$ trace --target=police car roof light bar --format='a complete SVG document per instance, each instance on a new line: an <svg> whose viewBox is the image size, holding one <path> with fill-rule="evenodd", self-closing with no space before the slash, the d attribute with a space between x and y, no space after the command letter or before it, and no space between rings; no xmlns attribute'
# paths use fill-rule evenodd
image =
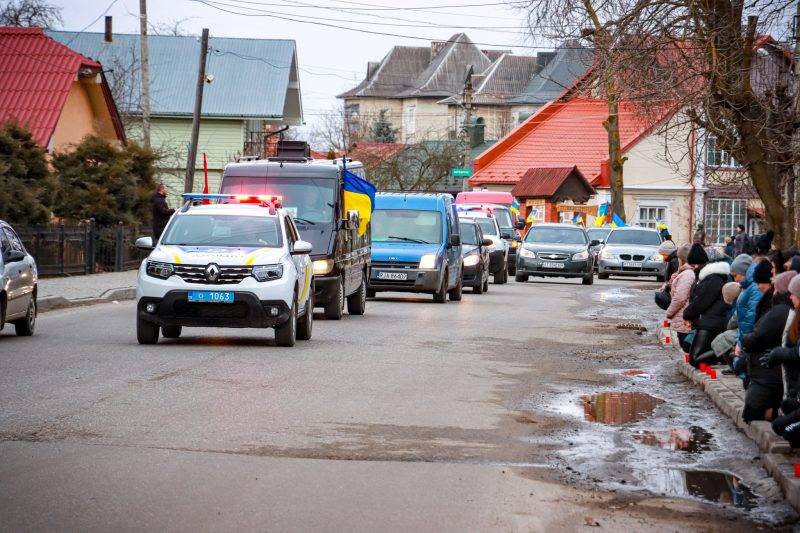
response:
<svg viewBox="0 0 800 533"><path fill-rule="evenodd" d="M200 201L207 201L216 200L220 201L229 200L235 200L240 203L248 203L270 208L270 215L276 214L276 209L281 207L282 201L282 196L274 195L255 195L233 194L218 194L196 193L184 193L182 196L185 202L181 212L189 211L190 206Z"/></svg>

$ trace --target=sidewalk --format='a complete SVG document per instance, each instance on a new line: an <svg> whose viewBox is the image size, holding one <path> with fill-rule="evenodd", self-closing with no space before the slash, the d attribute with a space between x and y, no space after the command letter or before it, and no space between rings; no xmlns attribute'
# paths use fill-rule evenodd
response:
<svg viewBox="0 0 800 533"><path fill-rule="evenodd" d="M38 301L39 313L60 308L84 305L88 305L116 300L134 299L135 293L137 270L130 271L94 274L90 275L40 279L38 285Z"/></svg>

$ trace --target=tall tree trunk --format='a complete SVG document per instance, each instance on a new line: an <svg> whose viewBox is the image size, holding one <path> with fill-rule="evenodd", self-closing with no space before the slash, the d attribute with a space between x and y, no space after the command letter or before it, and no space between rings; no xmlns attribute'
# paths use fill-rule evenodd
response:
<svg viewBox="0 0 800 533"><path fill-rule="evenodd" d="M608 118L604 121L603 125L608 134L609 160L609 174L611 194L611 206L612 212L626 222L626 217L624 203L624 192L623 165L627 158L622 156L619 124L618 101L614 89L607 89L607 95L609 110Z"/></svg>

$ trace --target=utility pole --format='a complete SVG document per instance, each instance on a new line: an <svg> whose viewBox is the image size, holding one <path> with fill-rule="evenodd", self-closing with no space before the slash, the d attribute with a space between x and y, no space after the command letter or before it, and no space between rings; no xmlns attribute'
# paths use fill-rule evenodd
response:
<svg viewBox="0 0 800 533"><path fill-rule="evenodd" d="M463 101L464 109L464 145L463 164L464 168L471 168L470 159L472 146L471 145L472 140L470 133L471 130L473 89L472 79L473 73L473 69L471 65L468 70L464 85ZM462 183L462 190L467 190L468 178L465 178Z"/></svg>
<svg viewBox="0 0 800 533"><path fill-rule="evenodd" d="M204 87L206 75L206 62L208 49L209 33L208 28L203 28L201 38L201 47L195 101L193 116L191 141L188 158L185 179L184 192L189 193L193 192L193 188L195 168L199 138L200 119Z"/></svg>
<svg viewBox="0 0 800 533"><path fill-rule="evenodd" d="M149 57L147 29L147 9L146 0L139 0L140 14L140 57L141 79L142 132L143 144L148 150L151 146L150 123L151 119L150 98Z"/></svg>

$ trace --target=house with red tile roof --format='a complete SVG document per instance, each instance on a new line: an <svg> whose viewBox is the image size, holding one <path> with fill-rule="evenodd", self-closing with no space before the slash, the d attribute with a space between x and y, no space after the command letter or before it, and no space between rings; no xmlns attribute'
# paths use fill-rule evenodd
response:
<svg viewBox="0 0 800 533"><path fill-rule="evenodd" d="M608 143L608 135L602 124L609 114L606 101L582 96L571 97L569 90L564 96L545 105L513 131L476 158L469 184L473 189L511 191L525 180L529 189L539 180L568 175L563 169L575 168L597 193L588 201L591 206L610 201ZM698 185L693 178L694 152L689 134L681 143L680 136L672 134L668 140L658 132L658 126L675 112L670 107L641 109L632 103L624 102L620 104L620 129L622 152L627 159L624 165L625 207L628 223L652 227L663 221L670 229L676 241L688 241L694 222ZM546 221L570 220L572 215L569 209L563 208L560 213L551 209ZM541 213L541 199L527 199L525 209ZM674 155L668 160L664 155L667 151Z"/></svg>
<svg viewBox="0 0 800 533"><path fill-rule="evenodd" d="M49 37L39 28L0 27L0 124L15 121L30 130L36 143L50 152L67 149L89 135L97 135L112 141L124 142L126 134L100 63L78 53Z"/></svg>

